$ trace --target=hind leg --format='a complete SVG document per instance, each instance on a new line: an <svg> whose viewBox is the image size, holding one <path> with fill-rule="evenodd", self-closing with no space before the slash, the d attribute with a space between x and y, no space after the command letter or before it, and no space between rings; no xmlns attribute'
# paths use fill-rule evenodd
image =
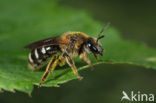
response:
<svg viewBox="0 0 156 103"><path fill-rule="evenodd" d="M46 71L45 71L39 84L39 87L41 87L42 83L43 83L50 73L51 72L56 68L59 58L59 55L54 55L50 61L46 68Z"/></svg>
<svg viewBox="0 0 156 103"><path fill-rule="evenodd" d="M65 58L63 56L59 56L58 65L62 67L64 64L65 66Z"/></svg>

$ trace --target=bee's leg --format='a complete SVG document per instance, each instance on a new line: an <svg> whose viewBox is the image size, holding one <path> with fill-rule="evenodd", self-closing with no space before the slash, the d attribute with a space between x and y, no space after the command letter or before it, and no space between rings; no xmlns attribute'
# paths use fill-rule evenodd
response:
<svg viewBox="0 0 156 103"><path fill-rule="evenodd" d="M63 54L64 58L65 57L68 64L72 69L74 73L77 77L78 78L81 80L82 78L79 74L75 66L74 62L71 58L67 53Z"/></svg>
<svg viewBox="0 0 156 103"><path fill-rule="evenodd" d="M59 56L58 64L59 66L63 66L65 63L65 58L61 56Z"/></svg>
<svg viewBox="0 0 156 103"><path fill-rule="evenodd" d="M81 53L79 57L81 58L79 59L83 59L81 60L85 61L90 67L92 71L94 69L93 65L92 65L90 60L86 52L82 52L84 53Z"/></svg>
<svg viewBox="0 0 156 103"><path fill-rule="evenodd" d="M57 65L59 57L59 55L54 55L50 61L46 68L46 71L45 71L39 84L39 86L40 88L42 84L47 77L50 73L51 72L54 70Z"/></svg>
<svg viewBox="0 0 156 103"><path fill-rule="evenodd" d="M98 58L96 54L94 52L93 54L95 58L97 62L98 60Z"/></svg>

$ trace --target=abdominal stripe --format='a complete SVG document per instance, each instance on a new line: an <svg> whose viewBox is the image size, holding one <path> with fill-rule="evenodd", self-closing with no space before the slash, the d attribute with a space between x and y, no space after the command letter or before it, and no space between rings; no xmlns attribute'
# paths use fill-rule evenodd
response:
<svg viewBox="0 0 156 103"><path fill-rule="evenodd" d="M35 50L34 49L31 53L31 57L33 61L34 64L40 65L40 62L39 64L38 59L35 54Z"/></svg>
<svg viewBox="0 0 156 103"><path fill-rule="evenodd" d="M52 56L52 54L54 54L60 51L59 47L55 46L45 46L47 47L37 48L33 50L32 51L29 55L29 60L28 58L29 64L31 64L33 67L35 63L36 66L42 65L40 64L44 64L42 63L48 59L46 58L50 58L48 57Z"/></svg>

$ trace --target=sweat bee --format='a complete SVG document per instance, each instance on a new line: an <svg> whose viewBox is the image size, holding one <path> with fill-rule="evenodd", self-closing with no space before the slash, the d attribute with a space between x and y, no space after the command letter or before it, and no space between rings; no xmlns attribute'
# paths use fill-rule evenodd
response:
<svg viewBox="0 0 156 103"><path fill-rule="evenodd" d="M31 51L31 53L29 53L28 60L28 64L31 69L36 70L41 69L47 60L50 58L49 62L43 75L39 84L39 86L40 88L42 84L50 73L53 72L57 65L62 66L65 64L65 60L69 66L70 66L77 78L82 79L77 70L74 62L72 59L73 57L77 57L78 56L84 61L92 68L94 68L93 67L90 60L88 56L88 53L92 53L97 61L98 57L97 59L97 54L103 55L103 48L101 44L99 42L100 39L104 37L102 34L107 27L108 27L109 23L108 23L101 31L98 35L98 37L96 38L91 37L82 32L67 32L60 36L53 37L42 40L35 42L32 43L24 47L26 49L30 49Z"/></svg>

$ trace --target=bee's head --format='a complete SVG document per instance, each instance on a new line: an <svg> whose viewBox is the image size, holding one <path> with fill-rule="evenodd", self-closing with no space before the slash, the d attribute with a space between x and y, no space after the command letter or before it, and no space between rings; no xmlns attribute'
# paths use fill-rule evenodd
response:
<svg viewBox="0 0 156 103"><path fill-rule="evenodd" d="M100 33L99 33L97 38L91 38L93 37L88 38L88 39L85 44L85 48L86 48L88 52L92 52L94 54L98 54L103 55L103 50L104 50L102 46L98 41L105 36L101 35L104 31L109 25L111 23L107 23L105 27L102 29Z"/></svg>
<svg viewBox="0 0 156 103"><path fill-rule="evenodd" d="M98 54L103 55L103 48L101 44L97 42L98 41L94 38L90 37L90 39L89 37L85 44L85 47L88 52L92 52L94 54Z"/></svg>

